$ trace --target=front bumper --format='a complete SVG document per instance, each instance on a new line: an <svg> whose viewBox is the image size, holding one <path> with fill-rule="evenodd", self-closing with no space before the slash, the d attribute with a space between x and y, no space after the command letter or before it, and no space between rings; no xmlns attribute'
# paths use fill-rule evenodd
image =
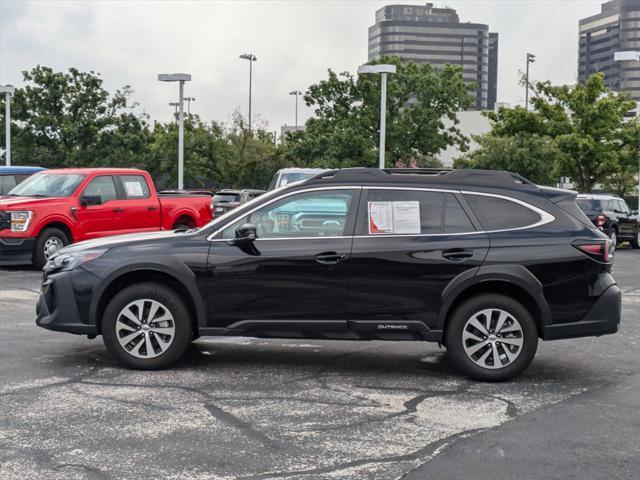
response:
<svg viewBox="0 0 640 480"><path fill-rule="evenodd" d="M603 335L617 333L621 318L621 312L622 294L620 288L614 283L604 291L590 310L580 321L570 323L556 324L544 326L542 336L543 340L551 340Z"/></svg>
<svg viewBox="0 0 640 480"><path fill-rule="evenodd" d="M18 265L31 264L36 241L36 239L34 238L1 237L0 238L0 266L13 265Z"/></svg>
<svg viewBox="0 0 640 480"><path fill-rule="evenodd" d="M97 327L83 322L78 307L77 298L72 281L72 272L61 272L52 275L45 279L42 286L42 292L38 300L36 307L37 318L35 323L40 327L51 330L92 336L97 335L98 331Z"/></svg>

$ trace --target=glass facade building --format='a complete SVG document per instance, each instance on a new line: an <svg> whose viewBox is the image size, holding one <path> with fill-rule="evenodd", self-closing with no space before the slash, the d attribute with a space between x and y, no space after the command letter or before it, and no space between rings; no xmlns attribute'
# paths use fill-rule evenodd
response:
<svg viewBox="0 0 640 480"><path fill-rule="evenodd" d="M588 76L596 72L604 73L605 82L612 90L629 92L635 101L640 101L640 62L634 61L615 62L614 53L618 51L640 50L640 0L613 0L602 4L600 13L583 19L579 21L579 45L578 80L583 83Z"/></svg>
<svg viewBox="0 0 640 480"><path fill-rule="evenodd" d="M471 109L478 110L493 109L496 101L497 83L498 34L489 32L489 27L483 24L461 23L456 11L450 8L435 8L430 2L423 6L411 5L390 5L377 10L375 16L375 24L369 28L368 60L374 60L384 56L395 55L421 63L429 63L437 67L449 64L461 66L465 82L474 85L474 103Z"/></svg>

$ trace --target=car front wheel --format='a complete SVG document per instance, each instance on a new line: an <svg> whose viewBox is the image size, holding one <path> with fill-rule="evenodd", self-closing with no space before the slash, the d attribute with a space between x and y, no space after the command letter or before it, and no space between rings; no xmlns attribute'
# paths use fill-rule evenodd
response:
<svg viewBox="0 0 640 480"><path fill-rule="evenodd" d="M104 312L102 324L102 333L105 346L118 362L127 367L137 369L163 369L175 363L184 353L193 335L188 310L184 302L176 292L162 285L154 283L142 283L125 288L112 298Z"/></svg>
<svg viewBox="0 0 640 480"><path fill-rule="evenodd" d="M538 338L536 325L529 311L519 302L509 297L496 294L482 294L470 298L462 303L450 317L446 334L446 345L453 364L464 374L476 380L491 381L503 381L512 378L527 368L533 359L537 350Z"/></svg>

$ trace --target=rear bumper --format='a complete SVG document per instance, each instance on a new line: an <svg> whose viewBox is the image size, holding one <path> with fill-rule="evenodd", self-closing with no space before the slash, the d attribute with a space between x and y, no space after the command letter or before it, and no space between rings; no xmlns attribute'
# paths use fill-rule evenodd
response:
<svg viewBox="0 0 640 480"><path fill-rule="evenodd" d="M36 241L36 238L26 238L0 237L0 265L18 265L31 264Z"/></svg>
<svg viewBox="0 0 640 480"><path fill-rule="evenodd" d="M42 287L42 292L38 300L36 307L37 318L36 319L36 324L41 327L49 330L87 335L95 335L99 332L96 326L83 323L78 309L73 288L70 272L62 272L51 276L44 281Z"/></svg>
<svg viewBox="0 0 640 480"><path fill-rule="evenodd" d="M542 336L543 340L551 340L603 335L617 333L621 318L621 307L622 295L620 289L615 283L606 289L583 319L577 322L559 324L555 324L544 326Z"/></svg>

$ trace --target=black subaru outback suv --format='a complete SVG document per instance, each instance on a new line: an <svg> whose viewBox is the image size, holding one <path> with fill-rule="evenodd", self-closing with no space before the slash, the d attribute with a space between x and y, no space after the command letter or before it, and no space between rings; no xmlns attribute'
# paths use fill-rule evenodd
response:
<svg viewBox="0 0 640 480"><path fill-rule="evenodd" d="M48 329L93 336L101 334L108 350L119 362L131 368L157 369L169 366L182 356L190 341L202 335L359 340L424 340L443 343L458 370L477 380L506 380L524 370L534 358L538 341L616 333L620 321L621 292L611 274L610 240L593 226L576 204L574 192L536 186L519 176L505 172L468 170L433 173L368 169L348 169L325 172L303 183L270 192L220 217L201 229L121 236L79 243L63 249L45 265L42 292L37 305L37 325Z"/></svg>

